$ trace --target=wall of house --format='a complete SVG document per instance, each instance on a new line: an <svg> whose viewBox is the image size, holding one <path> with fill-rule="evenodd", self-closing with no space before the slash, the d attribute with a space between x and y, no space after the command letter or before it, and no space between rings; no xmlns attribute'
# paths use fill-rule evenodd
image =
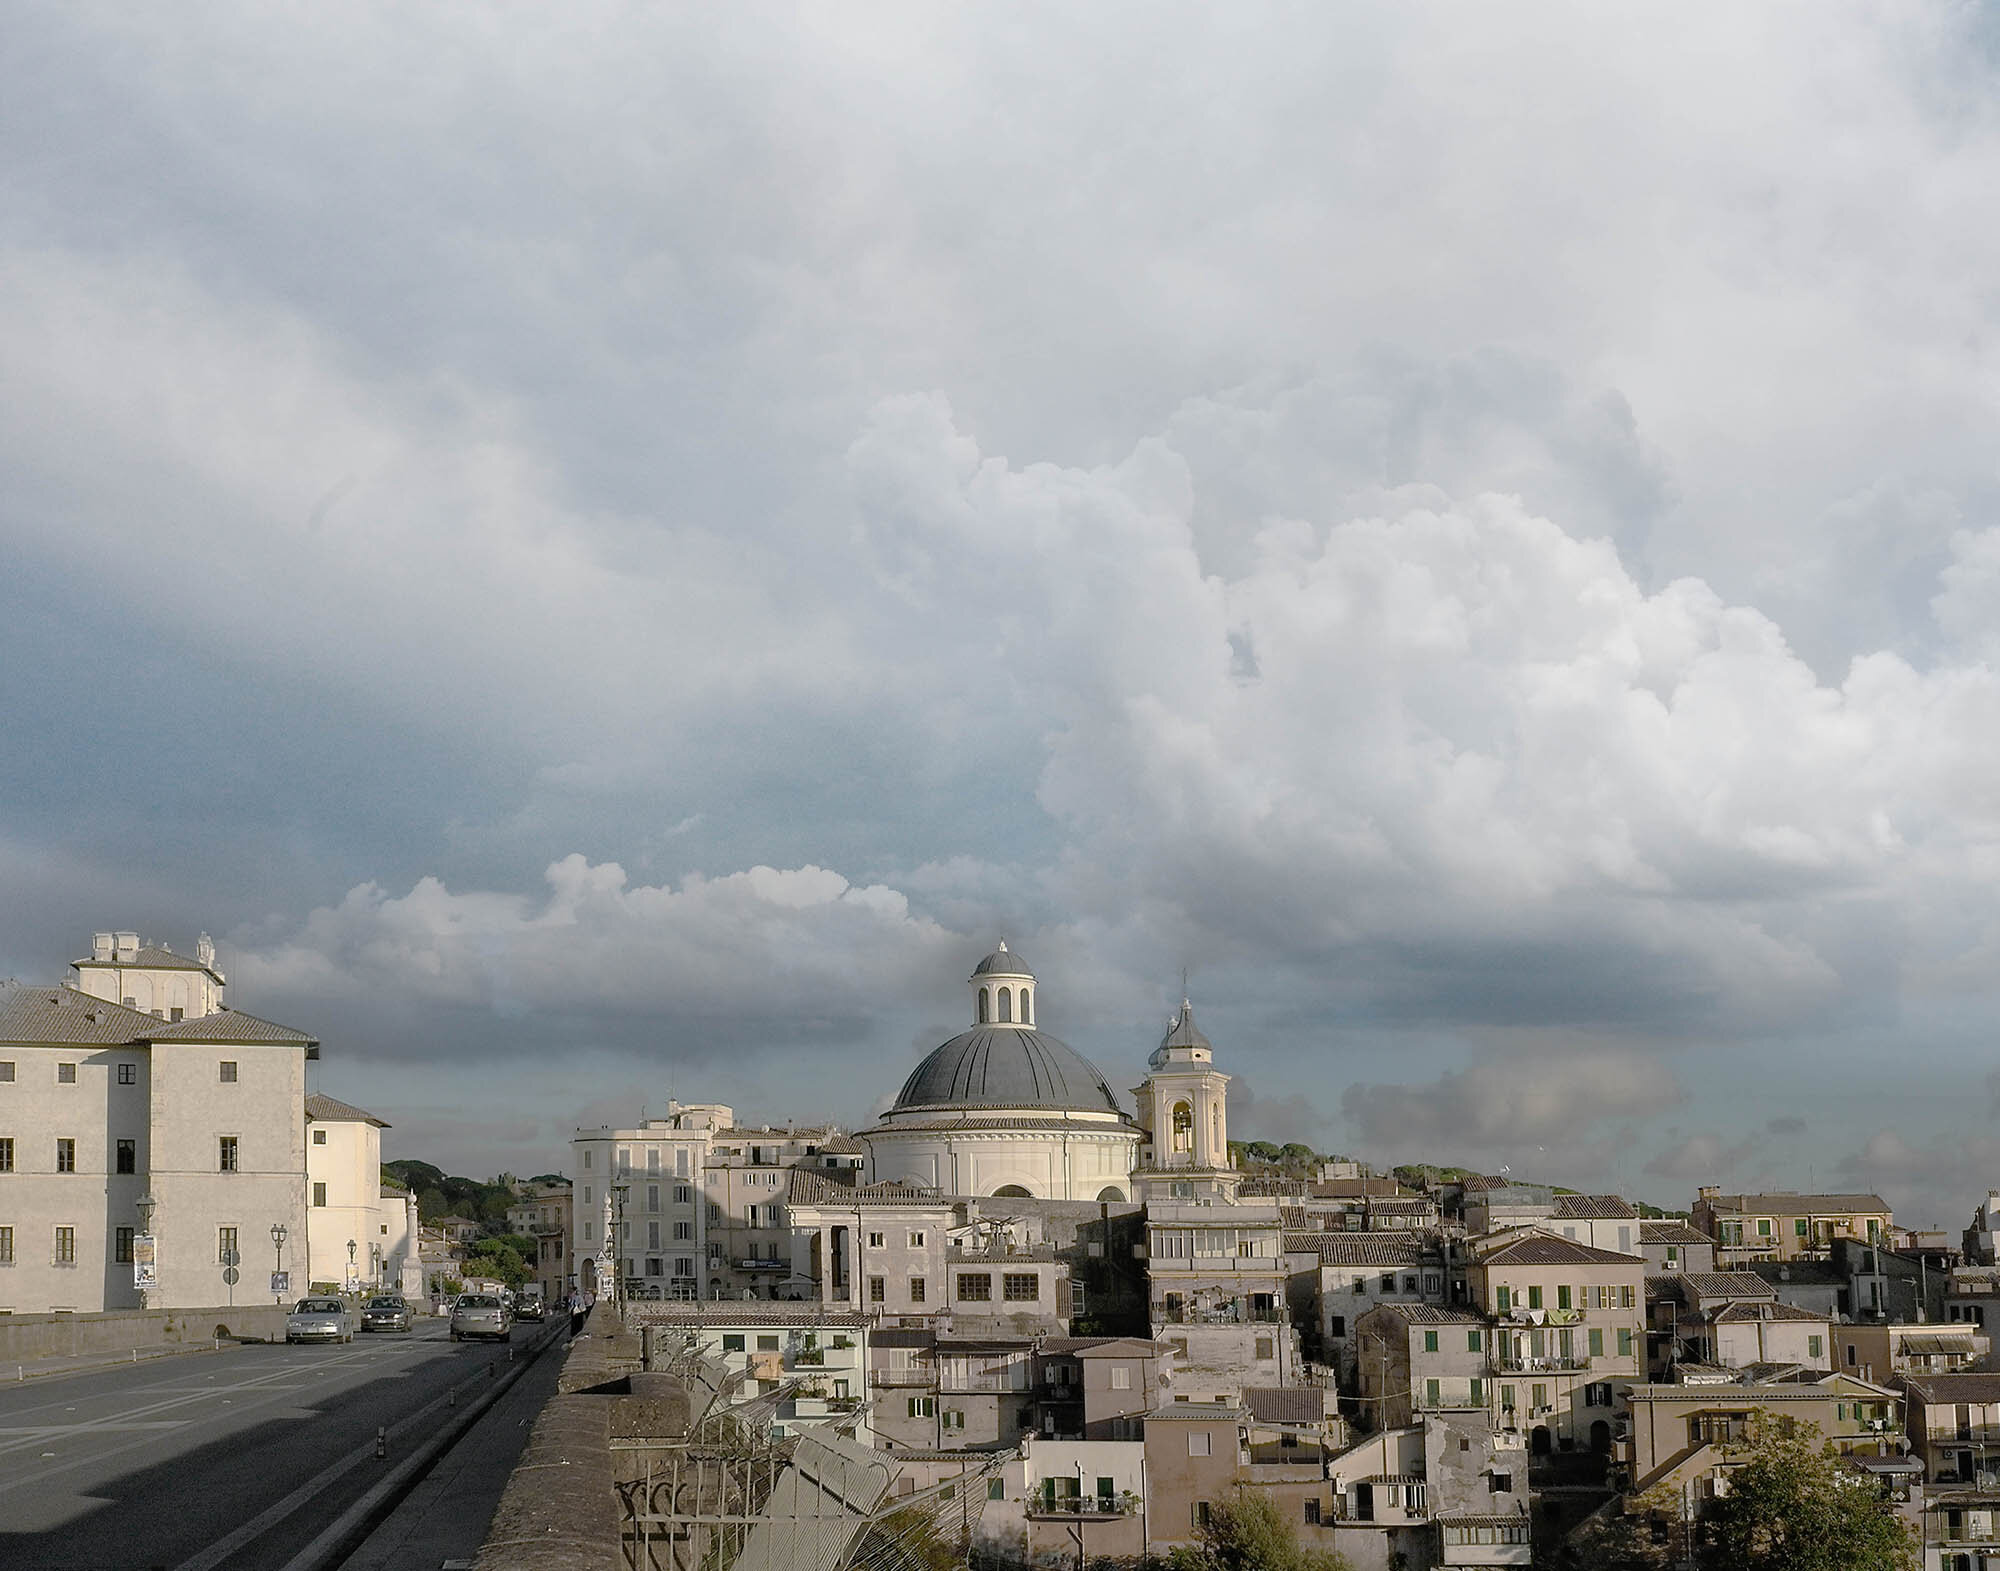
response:
<svg viewBox="0 0 2000 1571"><path fill-rule="evenodd" d="M307 1237L303 1047L176 1043L151 1048L150 1105L151 1192L158 1201L153 1226L160 1243L160 1290L155 1305L210 1305L232 1292L240 1301L269 1301L269 1273L275 1261L269 1235L273 1222L288 1226L287 1263L295 1278L301 1254L296 1246ZM223 1283L218 1255L218 1230L234 1226L241 1258L239 1283L232 1290ZM237 1171L220 1171L219 1136L237 1136ZM223 1083L220 1067L225 1060L237 1064L237 1080Z"/></svg>
<svg viewBox="0 0 2000 1571"><path fill-rule="evenodd" d="M1234 1419L1202 1418L1187 1419L1165 1416L1147 1420L1144 1441L1148 1495L1146 1534L1148 1551L1161 1552L1175 1545L1193 1541L1195 1533L1195 1504L1227 1500L1240 1464L1239 1425ZM1197 1455L1197 1442L1206 1452Z"/></svg>
<svg viewBox="0 0 2000 1571"><path fill-rule="evenodd" d="M1743 1368L1758 1362L1798 1363L1821 1370L1832 1370L1831 1328L1826 1322L1764 1321L1717 1324L1715 1328L1716 1360L1729 1368Z"/></svg>
<svg viewBox="0 0 2000 1571"><path fill-rule="evenodd" d="M1277 1322L1177 1324L1161 1328L1157 1338L1173 1348L1175 1394L1198 1400L1238 1401L1245 1387L1272 1387L1296 1383L1302 1366L1297 1329Z"/></svg>
<svg viewBox="0 0 2000 1571"><path fill-rule="evenodd" d="M10 1046L0 1049L0 1061L13 1065L12 1081L0 1082L0 1135L14 1141L14 1170L0 1181L0 1226L12 1228L12 1265L0 1269L0 1308L24 1315L57 1309L86 1313L138 1306L131 1264L116 1262L116 1229L140 1225L134 1202L146 1191L150 1144L148 1053L144 1048ZM134 1139L136 1174L114 1175L116 1140ZM57 1139L75 1141L75 1171L57 1172ZM73 1229L73 1263L57 1262L56 1229ZM132 1064L135 1085L116 1084L119 1064ZM60 1080L61 1065L72 1066L74 1081Z"/></svg>
<svg viewBox="0 0 2000 1571"><path fill-rule="evenodd" d="M374 1280L371 1247L386 1244L381 1209L380 1130L364 1120L308 1120L306 1135L308 1195L307 1235L309 1283L344 1284L348 1278L347 1240L356 1242L355 1279L371 1286ZM324 1184L325 1204L318 1202Z"/></svg>

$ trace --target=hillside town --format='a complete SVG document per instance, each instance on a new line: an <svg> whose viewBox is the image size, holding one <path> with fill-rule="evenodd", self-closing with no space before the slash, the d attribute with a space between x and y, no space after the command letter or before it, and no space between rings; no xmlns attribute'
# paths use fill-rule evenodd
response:
<svg viewBox="0 0 2000 1571"><path fill-rule="evenodd" d="M1812 1426L1854 1482L1915 1534L1933 1571L2000 1561L2000 1360L1986 1327L2000 1303L2000 1189L1971 1194L1963 1236L1909 1230L1877 1194L1730 1193L1700 1185L1682 1211L1446 1167L1395 1170L1237 1139L1229 1126L1227 1059L1185 1000L1122 1093L1052 1032L1034 969L1003 942L970 968L966 1028L928 1054L868 1128L743 1122L729 1105L668 1100L619 1124L575 1129L568 1172L501 1184L480 1215L419 1216L423 1164L382 1165L382 1117L305 1089L316 1037L235 1009L207 938L187 956L128 932L102 932L59 984L0 987L0 1309L9 1322L222 1306L306 1291L437 1299L505 1255L522 1291L605 1313L717 1373L716 1395L776 1445L810 1436L870 1452L908 1495L978 1487L964 1552L979 1566L1142 1562L1196 1542L1216 1509L1247 1491L1268 1501L1298 1539L1369 1570L1533 1564L1609 1521L1640 1521L1671 1557L1745 1463L1744 1441L1774 1419Z"/></svg>

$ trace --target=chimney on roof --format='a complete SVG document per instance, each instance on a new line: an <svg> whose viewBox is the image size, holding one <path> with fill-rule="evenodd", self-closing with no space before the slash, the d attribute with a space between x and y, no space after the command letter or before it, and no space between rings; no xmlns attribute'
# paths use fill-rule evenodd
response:
<svg viewBox="0 0 2000 1571"><path fill-rule="evenodd" d="M136 932L119 932L114 935L115 949L115 958L120 961L135 960L138 948L138 936Z"/></svg>
<svg viewBox="0 0 2000 1571"><path fill-rule="evenodd" d="M114 935L109 931L93 934L93 959L106 962L112 958L114 947ZM2000 1201L2000 1194L1994 1198Z"/></svg>
<svg viewBox="0 0 2000 1571"><path fill-rule="evenodd" d="M195 958L198 963L213 970L216 958L214 944L210 935L204 932L199 935L195 953Z"/></svg>

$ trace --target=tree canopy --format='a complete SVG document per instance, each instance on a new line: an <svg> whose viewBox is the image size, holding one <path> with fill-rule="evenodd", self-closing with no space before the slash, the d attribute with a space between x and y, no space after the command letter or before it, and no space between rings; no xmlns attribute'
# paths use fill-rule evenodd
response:
<svg viewBox="0 0 2000 1571"><path fill-rule="evenodd" d="M1169 1571L1351 1571L1351 1562L1335 1551L1301 1545L1289 1516L1264 1492L1239 1486L1229 1498L1213 1503L1207 1523L1201 1527L1196 1544L1177 1548L1168 1558Z"/></svg>
<svg viewBox="0 0 2000 1571"><path fill-rule="evenodd" d="M1756 1421L1742 1446L1731 1450L1742 1461L1730 1474L1728 1492L1714 1500L1703 1513L1697 1538L1698 1562L1704 1571L1914 1571L1919 1562L1915 1538L1903 1522L1893 1515L1875 1485L1848 1466L1811 1425L1782 1419Z"/></svg>

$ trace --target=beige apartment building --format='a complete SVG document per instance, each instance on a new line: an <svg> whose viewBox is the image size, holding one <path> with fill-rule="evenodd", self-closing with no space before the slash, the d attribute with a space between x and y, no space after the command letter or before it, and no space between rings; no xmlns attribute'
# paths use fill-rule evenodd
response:
<svg viewBox="0 0 2000 1571"><path fill-rule="evenodd" d="M1877 1194L1802 1194L1786 1192L1724 1195L1712 1185L1699 1188L1691 1216L1692 1225L1717 1242L1720 1262L1725 1268L1758 1260L1785 1261L1802 1258L1824 1258L1838 1238L1887 1245L1893 1225L1892 1209Z"/></svg>
<svg viewBox="0 0 2000 1571"><path fill-rule="evenodd" d="M822 1173L800 1169L790 1174L789 1198L780 1220L786 1235L787 1287L831 1307L851 1308L885 1324L926 1326L948 1307L947 1247L955 1217L953 1202L929 1191L891 1182L852 1187Z"/></svg>
<svg viewBox="0 0 2000 1571"><path fill-rule="evenodd" d="M319 1045L306 1034L225 1007L197 1017L188 1011L221 995L220 973L124 935L100 935L91 959L74 962L83 987L0 985L0 1174L0 1307L18 1313L89 1312L128 1307L201 1307L269 1301L273 1227L283 1226L292 1269L306 1236L305 1066ZM154 1241L154 1275L143 1285L140 1275L148 1237ZM104 992L154 1001L150 1011L111 1001Z"/></svg>
<svg viewBox="0 0 2000 1571"><path fill-rule="evenodd" d="M692 1300L703 1297L708 1240L703 1190L705 1166L713 1130L730 1119L727 1107L670 1105L669 1114L625 1128L578 1129L573 1138L573 1248L580 1288L587 1293L607 1293L621 1276L630 1298Z"/></svg>
<svg viewBox="0 0 2000 1571"><path fill-rule="evenodd" d="M1248 1411L1239 1405L1174 1401L1155 1408L1143 1418L1146 1491L1145 1534L1147 1553L1163 1554L1178 1545L1193 1542L1217 1503L1226 1502L1240 1474L1251 1463L1247 1443Z"/></svg>
<svg viewBox="0 0 2000 1571"><path fill-rule="evenodd" d="M1891 1457L1901 1450L1903 1404L1896 1391L1844 1374L1809 1374L1773 1381L1745 1377L1712 1379L1682 1384L1635 1384L1626 1393L1630 1441L1619 1441L1619 1453L1629 1459L1630 1495L1664 1487L1682 1498L1681 1520L1692 1520L1725 1483L1728 1472L1742 1461L1732 1448L1745 1439L1759 1417L1780 1416L1815 1425L1826 1440L1843 1454L1860 1457Z"/></svg>
<svg viewBox="0 0 2000 1571"><path fill-rule="evenodd" d="M1488 1411L1493 1397L1493 1334L1484 1316L1466 1310L1430 1304L1400 1302L1379 1304L1356 1320L1355 1369L1364 1417L1374 1427L1401 1428L1416 1422L1420 1413L1453 1410Z"/></svg>
<svg viewBox="0 0 2000 1571"><path fill-rule="evenodd" d="M536 1284L546 1300L553 1302L563 1299L569 1293L575 1267L568 1250L574 1233L574 1186L567 1180L524 1186L506 1214L509 1233L533 1239L536 1245Z"/></svg>
<svg viewBox="0 0 2000 1571"><path fill-rule="evenodd" d="M1530 1230L1472 1241L1467 1280L1470 1304L1492 1322L1491 1372L1494 1406L1505 1426L1523 1429L1534 1452L1566 1447L1607 1448L1611 1436L1615 1387L1644 1377L1646 1345L1644 1317L1645 1259Z"/></svg>

